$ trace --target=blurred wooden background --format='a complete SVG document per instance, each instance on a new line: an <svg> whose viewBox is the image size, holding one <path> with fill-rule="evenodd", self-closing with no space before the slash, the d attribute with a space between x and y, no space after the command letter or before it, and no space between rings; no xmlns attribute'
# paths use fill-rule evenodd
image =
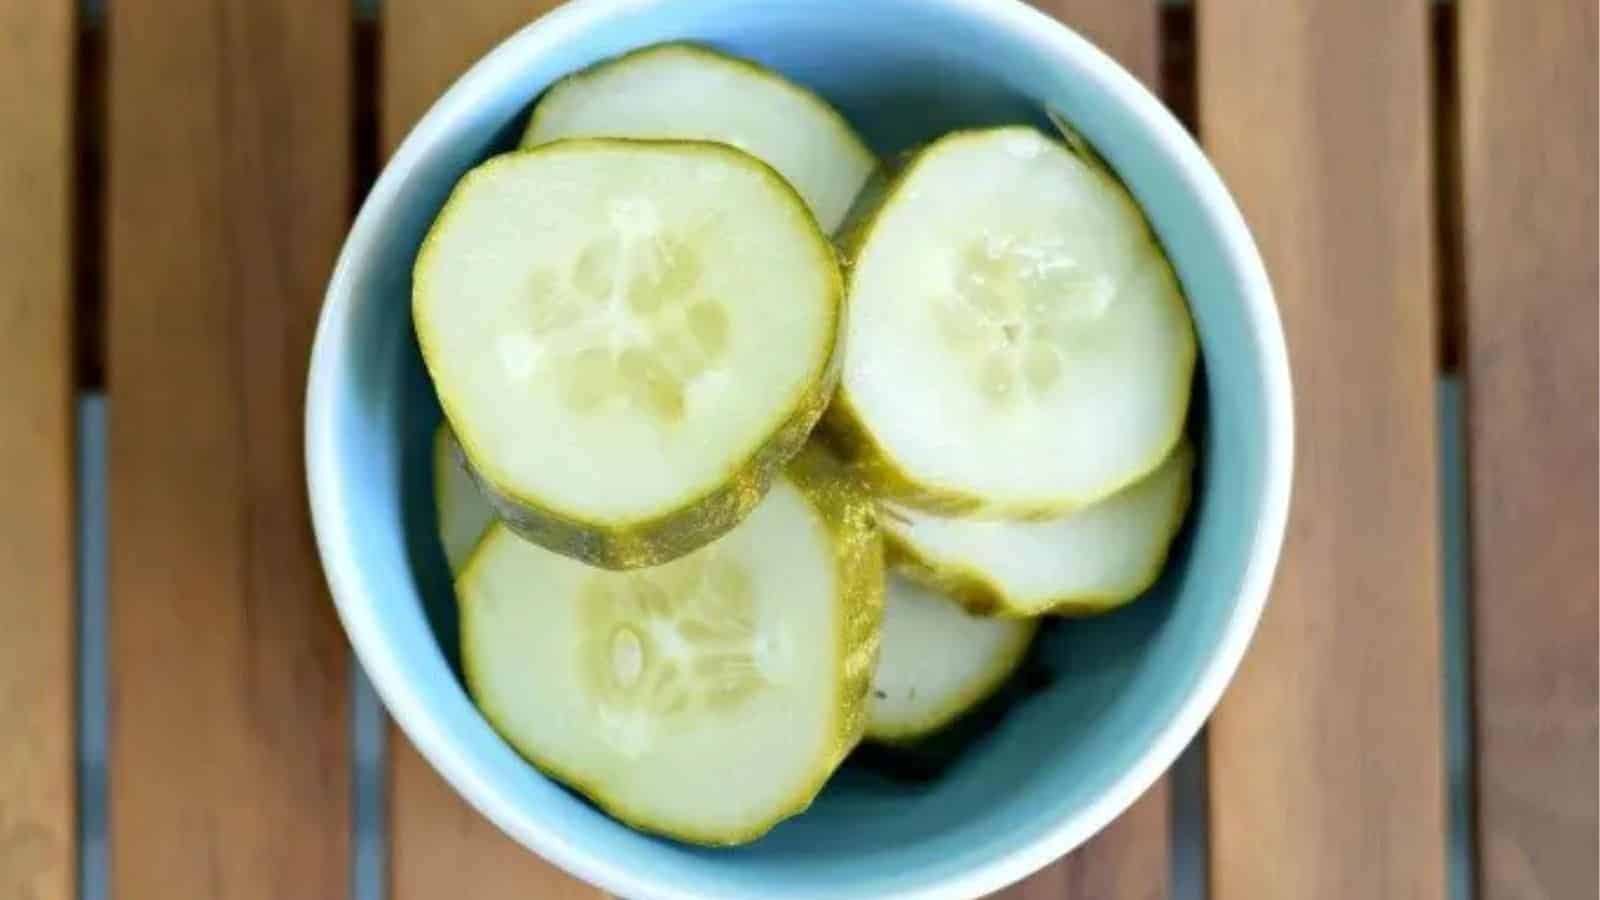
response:
<svg viewBox="0 0 1600 900"><path fill-rule="evenodd" d="M376 747L380 720L334 620L308 533L299 434L305 358L321 293L344 229L377 167L431 100L479 54L553 4L550 0L383 0L377 9L328 0L115 0L81 9L70 0L0 0L0 472L0 898L285 898L596 897L596 893L520 850L457 799L395 730ZM1269 262L1290 341L1299 428L1294 514L1272 602L1242 671L1188 763L1198 784L1160 784L1098 839L1003 895L1031 900L1358 898L1591 898L1597 896L1597 291L1597 18L1594 0L1347 0L1038 0L1144 78L1197 133L1236 195Z"/></svg>

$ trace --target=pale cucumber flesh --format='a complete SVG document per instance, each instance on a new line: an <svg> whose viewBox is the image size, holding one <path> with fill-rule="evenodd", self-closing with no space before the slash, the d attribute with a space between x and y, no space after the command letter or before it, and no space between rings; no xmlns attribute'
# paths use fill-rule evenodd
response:
<svg viewBox="0 0 1600 900"><path fill-rule="evenodd" d="M888 506L882 520L900 567L915 579L949 590L971 606L1013 616L1030 616L1051 613L1078 615L1097 613L1134 599L1157 579L1190 500L1195 451L1186 440L1149 476L1109 498L1073 514L1042 521L1001 521L940 517L904 507Z"/></svg>
<svg viewBox="0 0 1600 900"><path fill-rule="evenodd" d="M1023 658L1037 628L1037 620L992 618L975 615L954 600L893 573L887 580L882 642L868 707L867 737L892 743L916 740L938 731L987 698L1013 673Z"/></svg>
<svg viewBox="0 0 1600 900"><path fill-rule="evenodd" d="M674 556L714 538L748 512L776 471L796 452L831 388L842 285L832 250L791 188L766 167L729 147L704 142L568 141L490 160L462 179L423 245L414 276L413 314L424 356L451 428L498 510L525 536L601 565L630 566L663 562L649 551L655 543L671 543ZM607 540L632 540L609 558Z"/></svg>
<svg viewBox="0 0 1600 900"><path fill-rule="evenodd" d="M537 102L522 142L525 147L576 137L674 138L716 141L734 146L771 165L801 193L824 231L833 232L842 222L854 198L878 164L874 156L846 122L824 99L755 63L687 43L651 46L598 64L558 82Z"/></svg>
<svg viewBox="0 0 1600 900"><path fill-rule="evenodd" d="M935 142L915 157L858 236L850 281L844 369L838 412L875 487L913 506L987 516L1047 515L1088 505L1140 478L1158 464L1176 443L1185 417L1196 351L1192 327L1178 282L1133 200L1103 168L1031 129L1016 127L953 134Z"/></svg>

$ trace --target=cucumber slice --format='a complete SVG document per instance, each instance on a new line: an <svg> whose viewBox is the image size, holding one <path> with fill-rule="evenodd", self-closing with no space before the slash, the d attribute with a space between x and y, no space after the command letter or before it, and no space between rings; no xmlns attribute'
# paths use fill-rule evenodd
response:
<svg viewBox="0 0 1600 900"><path fill-rule="evenodd" d="M859 190L877 166L876 158L841 115L821 97L761 65L693 44L673 43L647 47L595 65L563 79L548 90L535 106L523 139L524 147L575 137L677 138L715 141L731 145L764 160L791 182L807 203L823 229L831 234L839 227Z"/></svg>
<svg viewBox="0 0 1600 900"><path fill-rule="evenodd" d="M495 519L493 509L480 492L469 471L460 459L456 445L447 428L441 425L436 432L434 440L434 491L436 506L437 525L448 565L452 573L458 573L474 547Z"/></svg>
<svg viewBox="0 0 1600 900"><path fill-rule="evenodd" d="M624 573L593 569L519 539L502 526L491 527L457 582L464 668L470 691L493 726L536 767L584 794L612 816L636 828L699 844L726 845L753 841L780 821L803 810L863 733L868 685L875 661L883 601L882 547L870 500L819 453L804 452L742 524L706 548L660 567Z"/></svg>
<svg viewBox="0 0 1600 900"><path fill-rule="evenodd" d="M1195 336L1178 282L1135 203L1095 158L1026 127L1007 127L947 135L916 154L865 226L853 233L843 384L827 421L831 439L879 493L930 512L988 517L1049 517L1089 505L1140 479L1167 457L1183 429L1196 355Z"/></svg>
<svg viewBox="0 0 1600 900"><path fill-rule="evenodd" d="M916 580L944 591L975 610L1009 616L1090 615L1110 610L1137 597L1156 581L1189 503L1195 454L1186 439L1153 474L1110 498L1072 515L1045 521L988 521L965 518L943 518L901 506L886 506L882 520L895 567Z"/></svg>
<svg viewBox="0 0 1600 900"><path fill-rule="evenodd" d="M791 187L766 165L733 148L713 143L574 139L492 159L463 177L424 242L414 270L413 316L422 352L453 433L500 518L525 538L595 565L619 569L659 564L706 544L739 522L803 443L836 383L842 284L834 252Z"/></svg>
<svg viewBox="0 0 1600 900"><path fill-rule="evenodd" d="M867 738L892 744L917 740L943 728L986 699L1018 668L1036 631L1038 620L994 618L975 615L953 600L895 574L887 579L881 648L868 707Z"/></svg>

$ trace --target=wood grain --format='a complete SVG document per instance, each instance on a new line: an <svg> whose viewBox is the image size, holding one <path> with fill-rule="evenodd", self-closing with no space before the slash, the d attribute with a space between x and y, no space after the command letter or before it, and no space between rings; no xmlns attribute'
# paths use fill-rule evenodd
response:
<svg viewBox="0 0 1600 900"><path fill-rule="evenodd" d="M998 900L1163 900L1170 892L1171 809L1169 779L1165 776L1134 806L1076 851L1022 882L992 896ZM1089 39L1153 89L1160 80L1158 51L1160 36L1158 3L1154 0L1037 0L1036 5Z"/></svg>
<svg viewBox="0 0 1600 900"><path fill-rule="evenodd" d="M1161 34L1160 27L1161 0L1031 0L1034 6L1048 13L1100 48L1152 89L1156 89L1159 83Z"/></svg>
<svg viewBox="0 0 1600 900"><path fill-rule="evenodd" d="M4 325L5 351L0 357L0 541L0 896L40 900L64 900L76 896L75 735L75 655L73 349L72 207L74 59L74 4L69 0L0 0L0 213L0 324Z"/></svg>
<svg viewBox="0 0 1600 900"><path fill-rule="evenodd" d="M1117 820L1079 849L1017 885L991 896L1005 900L1165 900L1171 895L1170 874L1171 795L1170 776L1162 778Z"/></svg>
<svg viewBox="0 0 1600 900"><path fill-rule="evenodd" d="M301 420L306 362L320 298L348 218L350 176L349 4L304 0L119 0L108 19L109 483L111 726L109 788L110 887L116 898L335 898L349 891L350 774L347 657L312 545L304 491Z"/></svg>
<svg viewBox="0 0 1600 900"><path fill-rule="evenodd" d="M397 729L391 741L391 896L396 900L459 897L474 900L594 900L606 896L598 890L560 871L505 835L469 805L431 768Z"/></svg>
<svg viewBox="0 0 1600 900"><path fill-rule="evenodd" d="M1458 10L1466 343L1465 355L1474 637L1479 896L1488 900L1596 897L1597 889L1597 706L1600 702L1596 563L1597 429L1597 233L1596 8L1592 0L1562 0L1537 4L1463 3Z"/></svg>
<svg viewBox="0 0 1600 900"><path fill-rule="evenodd" d="M447 895L495 900L526 897L553 898L598 898L602 893L570 877L513 841L469 806L428 766L397 727L390 730L390 882L393 900L434 900ZM430 0L389 0L385 3L380 58L380 141L387 155L442 92L482 54L555 4L554 0L473 0L448 5Z"/></svg>
<svg viewBox="0 0 1600 900"><path fill-rule="evenodd" d="M441 3L434 0L385 0L382 12L382 45L380 55L380 133L385 155L394 149L414 124L446 89L476 61L501 41L546 12L560 5L560 0L464 0L454 3Z"/></svg>
<svg viewBox="0 0 1600 900"><path fill-rule="evenodd" d="M1434 297L1436 291L1427 6L1424 0L1323 3L1316 0L1211 0L1198 6L1199 123L1210 153L1234 192L1265 255L1289 338L1297 423L1294 509L1273 596L1244 664L1210 726L1211 884L1215 900L1437 899L1444 894L1444 818L1435 404Z"/></svg>

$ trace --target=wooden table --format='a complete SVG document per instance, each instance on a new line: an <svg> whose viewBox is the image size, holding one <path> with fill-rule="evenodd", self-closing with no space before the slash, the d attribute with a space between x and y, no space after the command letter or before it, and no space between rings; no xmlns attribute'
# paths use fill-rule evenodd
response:
<svg viewBox="0 0 1600 900"><path fill-rule="evenodd" d="M0 0L0 519L0 898L53 900L110 889L115 898L334 898L385 886L390 899L596 896L498 834L451 793L396 732L371 760L351 748L372 740L370 694L360 692L313 553L304 500L300 424L305 359L323 286L347 222L377 164L436 94L479 53L550 4L539 0L385 0L375 20L328 0L114 0L108 17L78 13L70 0ZM1463 0L1460 9L1418 0L1202 0L1196 9L1148 0L1052 0L1042 3L1156 86L1197 131L1251 220L1276 283L1293 359L1299 427L1294 515L1271 605L1242 670L1208 729L1196 792L1162 783L1102 836L1004 896L1096 900L1208 894L1220 900L1440 898L1470 885L1481 898L1596 898L1597 523L1596 7L1592 0ZM1172 808L1201 809L1204 885L1172 882ZM1440 601L1458 568L1469 574L1470 654L1455 644ZM1470 711L1446 709L1446 668L1470 657ZM1463 882L1446 889L1451 814L1465 816L1453 852L1474 851ZM1441 382L1464 388L1465 431L1435 415ZM102 390L109 428L76 424L78 398ZM1440 445L1465 447L1464 480L1441 479ZM373 800L388 811L382 841L352 823ZM1442 557L1459 513L1470 526L1460 548ZM1446 760L1460 757L1469 777L1453 792ZM1446 741L1447 723L1471 722L1468 740Z"/></svg>

